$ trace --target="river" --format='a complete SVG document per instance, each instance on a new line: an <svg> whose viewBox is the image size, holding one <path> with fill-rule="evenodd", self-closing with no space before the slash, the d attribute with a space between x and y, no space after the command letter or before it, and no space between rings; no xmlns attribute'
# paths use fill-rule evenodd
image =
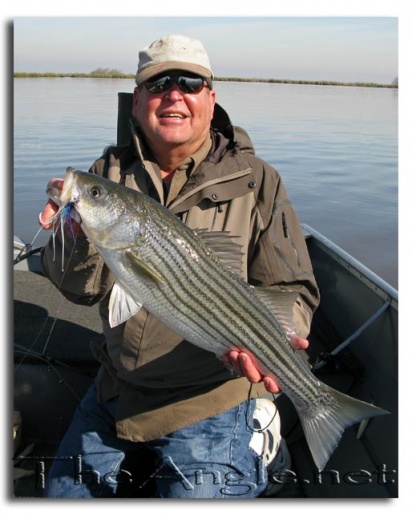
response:
<svg viewBox="0 0 412 515"><path fill-rule="evenodd" d="M327 236L394 287L398 288L398 91L394 89L257 83L215 82L218 101L228 112L234 124L242 126L251 136L257 154L276 168L282 177L289 195L301 220ZM116 142L117 96L118 91L133 91L134 81L126 79L55 78L22 78L14 80L14 233L30 242L38 229L37 218L46 200L45 189L49 177L63 177L67 166L86 170L108 145ZM43 244L49 235L42 230L35 243Z"/></svg>

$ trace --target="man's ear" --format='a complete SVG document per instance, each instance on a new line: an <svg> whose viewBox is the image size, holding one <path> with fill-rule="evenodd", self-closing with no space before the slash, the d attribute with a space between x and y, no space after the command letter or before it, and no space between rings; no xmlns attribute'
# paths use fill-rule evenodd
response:
<svg viewBox="0 0 412 515"><path fill-rule="evenodd" d="M135 118L136 118L137 110L137 106L140 93L139 88L136 86L134 89L133 96L132 113Z"/></svg>

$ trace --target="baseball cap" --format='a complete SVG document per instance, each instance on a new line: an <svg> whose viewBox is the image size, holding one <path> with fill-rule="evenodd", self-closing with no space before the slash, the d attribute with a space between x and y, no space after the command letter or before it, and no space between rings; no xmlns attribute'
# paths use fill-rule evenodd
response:
<svg viewBox="0 0 412 515"><path fill-rule="evenodd" d="M164 71L173 70L180 70L187 71L208 78L213 78L213 74L208 56L202 43L198 40L179 35L168 35L156 40L149 46L139 52L139 58L138 69L136 75L136 83L138 86L147 80Z"/></svg>

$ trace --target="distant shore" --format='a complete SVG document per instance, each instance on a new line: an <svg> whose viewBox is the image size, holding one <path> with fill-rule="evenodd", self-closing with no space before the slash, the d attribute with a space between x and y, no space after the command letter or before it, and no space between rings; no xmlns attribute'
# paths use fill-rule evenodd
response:
<svg viewBox="0 0 412 515"><path fill-rule="evenodd" d="M369 83L359 82L344 82L320 80L313 80L315 81L305 80L275 79L250 78L228 77L215 77L213 81L247 82L286 84L315 85L334 86L366 87L381 88L387 88L398 89L398 83L388 84ZM130 79L134 79L136 75L132 74L84 73L60 73L48 72L44 73L30 72L14 72L14 78L97 78Z"/></svg>

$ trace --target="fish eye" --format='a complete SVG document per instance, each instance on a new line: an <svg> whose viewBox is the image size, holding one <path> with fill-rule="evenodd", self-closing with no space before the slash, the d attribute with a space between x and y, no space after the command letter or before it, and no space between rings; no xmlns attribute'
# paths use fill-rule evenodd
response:
<svg viewBox="0 0 412 515"><path fill-rule="evenodd" d="M95 199L100 199L105 196L104 195L105 192L103 188L99 185L95 185L91 187L90 186L89 193L90 197L94 198Z"/></svg>

